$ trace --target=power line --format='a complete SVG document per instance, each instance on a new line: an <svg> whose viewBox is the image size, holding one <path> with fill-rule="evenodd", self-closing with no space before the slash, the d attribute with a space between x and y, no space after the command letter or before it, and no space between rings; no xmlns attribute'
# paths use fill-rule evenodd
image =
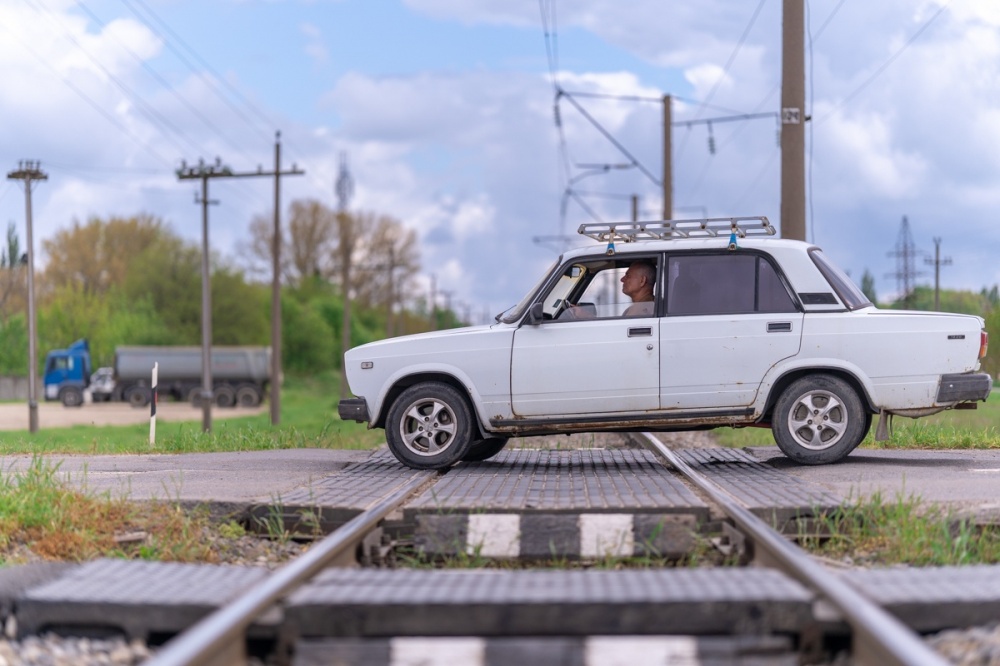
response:
<svg viewBox="0 0 1000 666"><path fill-rule="evenodd" d="M172 121L150 105L140 94L133 90L87 50L71 33L57 16L44 4L43 0L21 0L26 4L32 7L40 14L44 12L55 25L62 29L64 38L76 47L92 63L128 98L132 100L135 105L135 109L155 125L168 130L197 150L197 144L187 138L184 134ZM181 153L184 149L165 132L166 137Z"/></svg>
<svg viewBox="0 0 1000 666"><path fill-rule="evenodd" d="M4 29L18 41L26 51L35 58L65 85L75 93L123 134L131 139L140 147L149 152L155 157L169 167L173 168L173 163L158 152L149 144L139 137L68 79L57 71L48 61L40 55L15 32L8 28L0 21L0 29Z"/></svg>
<svg viewBox="0 0 1000 666"><path fill-rule="evenodd" d="M189 101L157 71L151 67L147 61L140 57L126 44L111 33L121 48L125 51L165 89L171 93L190 113L196 117L209 129L248 159L251 157L245 152L240 144L232 140L210 119ZM103 29L107 25L81 0L75 0L76 4L85 12Z"/></svg>
<svg viewBox="0 0 1000 666"><path fill-rule="evenodd" d="M209 85L210 89L235 113L253 130L261 132L263 136L268 136L248 116L225 95L221 94L217 87L219 83L235 96L252 112L268 126L275 125L260 111L236 88L220 75L161 18L154 12L141 0L120 0L124 5L145 25L158 36L173 53L195 74ZM211 78L193 66L189 58L173 45L174 40L179 44L212 75ZM169 39L135 8L133 1L144 9L150 18L169 34L173 41Z"/></svg>
<svg viewBox="0 0 1000 666"><path fill-rule="evenodd" d="M766 1L767 0L760 0L731 54L724 67L722 73L707 96L704 105L711 101L730 69L746 40L758 17ZM696 115L700 116L703 106Z"/></svg>
<svg viewBox="0 0 1000 666"><path fill-rule="evenodd" d="M928 20L924 22L910 38L866 79L841 101L828 113L816 122L822 122L828 119L863 91L891 65L898 59L900 55L924 33L930 26L950 5L953 0L949 0L940 7Z"/></svg>

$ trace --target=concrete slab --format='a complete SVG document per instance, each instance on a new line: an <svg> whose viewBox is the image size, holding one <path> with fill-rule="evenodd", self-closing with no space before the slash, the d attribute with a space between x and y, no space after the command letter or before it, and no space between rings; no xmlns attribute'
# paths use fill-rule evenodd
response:
<svg viewBox="0 0 1000 666"><path fill-rule="evenodd" d="M446 638L326 639L297 641L292 666L399 666L417 664L462 664L466 666L606 666L610 664L682 664L686 666L747 666L751 664L774 666L797 666L799 659L788 637L774 636L712 637L681 636L596 636L583 638L482 638L476 637Z"/></svg>
<svg viewBox="0 0 1000 666"><path fill-rule="evenodd" d="M838 507L842 501L842 497L820 484L789 474L770 465L761 463L753 454L742 450L722 448L680 449L677 454L696 471L718 484L735 497L748 509L759 517L779 527L793 519L818 515Z"/></svg>
<svg viewBox="0 0 1000 666"><path fill-rule="evenodd" d="M695 534L709 516L708 506L650 452L631 449L536 450L512 448L488 461L457 466L403 509L406 523L415 525L414 541L419 552L431 556L470 554L498 558L594 558L657 555L679 558L696 547Z"/></svg>
<svg viewBox="0 0 1000 666"><path fill-rule="evenodd" d="M101 559L70 568L54 579L25 589L15 600L18 635L25 636L51 630L67 630L79 635L121 633L128 637L148 640L150 636L167 636L180 632L264 579L269 573L266 569L246 567ZM277 612L270 612L256 622L250 632L250 637L275 637L280 616Z"/></svg>
<svg viewBox="0 0 1000 666"><path fill-rule="evenodd" d="M327 570L288 599L285 608L286 629L300 637L468 636L571 636L681 633L686 634L769 634L775 632L796 632L811 621L811 593L794 581L771 569L715 569L605 570Z"/></svg>
<svg viewBox="0 0 1000 666"><path fill-rule="evenodd" d="M995 623L1000 615L1000 564L960 567L936 567L877 569L848 572L842 575L852 586L896 616L907 625L921 632L932 632Z"/></svg>

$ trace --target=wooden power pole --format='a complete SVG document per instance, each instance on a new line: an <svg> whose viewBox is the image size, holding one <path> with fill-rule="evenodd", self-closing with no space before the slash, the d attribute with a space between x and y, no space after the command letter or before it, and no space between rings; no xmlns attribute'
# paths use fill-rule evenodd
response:
<svg viewBox="0 0 1000 666"><path fill-rule="evenodd" d="M805 216L805 121L804 12L804 0L783 0L783 39L781 113L781 187L780 217L781 237L806 241Z"/></svg>
<svg viewBox="0 0 1000 666"><path fill-rule="evenodd" d="M17 170L8 173L7 179L24 181L26 201L26 235L28 264L27 272L28 345L29 349L28 370L29 433L35 434L38 429L37 376L37 345L36 316L34 298L34 267L32 206L31 195L33 182L47 180L48 176L40 170L40 162L21 161Z"/></svg>

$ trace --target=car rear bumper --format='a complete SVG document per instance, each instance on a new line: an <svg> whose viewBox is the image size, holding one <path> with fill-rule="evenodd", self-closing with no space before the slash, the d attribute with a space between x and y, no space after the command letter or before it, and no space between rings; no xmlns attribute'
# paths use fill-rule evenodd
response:
<svg viewBox="0 0 1000 666"><path fill-rule="evenodd" d="M366 402L364 398L349 398L340 400L338 404L338 414L342 420L352 420L358 422L365 422L369 421L369 414Z"/></svg>
<svg viewBox="0 0 1000 666"><path fill-rule="evenodd" d="M939 383L937 397L937 403L946 403L981 400L985 400L991 392L993 382L991 376L986 373L969 373L967 374L950 374L942 376Z"/></svg>

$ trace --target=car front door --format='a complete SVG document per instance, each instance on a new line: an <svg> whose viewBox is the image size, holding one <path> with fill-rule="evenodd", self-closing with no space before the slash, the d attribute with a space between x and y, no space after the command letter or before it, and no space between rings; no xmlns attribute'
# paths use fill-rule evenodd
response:
<svg viewBox="0 0 1000 666"><path fill-rule="evenodd" d="M574 262L536 308L537 319L520 327L514 334L511 365L512 411L519 417L543 418L585 414L606 415L657 410L659 403L659 319L654 315L622 316L632 301L622 295L620 281L630 262L626 260L595 259L589 262ZM656 258L648 258L653 266L657 266Z"/></svg>
<svg viewBox="0 0 1000 666"><path fill-rule="evenodd" d="M753 403L764 375L775 363L799 353L803 316L770 260L765 256L752 253L726 251L714 254L671 256L667 263L666 315L661 324L660 408L667 410L688 410L747 407Z"/></svg>

